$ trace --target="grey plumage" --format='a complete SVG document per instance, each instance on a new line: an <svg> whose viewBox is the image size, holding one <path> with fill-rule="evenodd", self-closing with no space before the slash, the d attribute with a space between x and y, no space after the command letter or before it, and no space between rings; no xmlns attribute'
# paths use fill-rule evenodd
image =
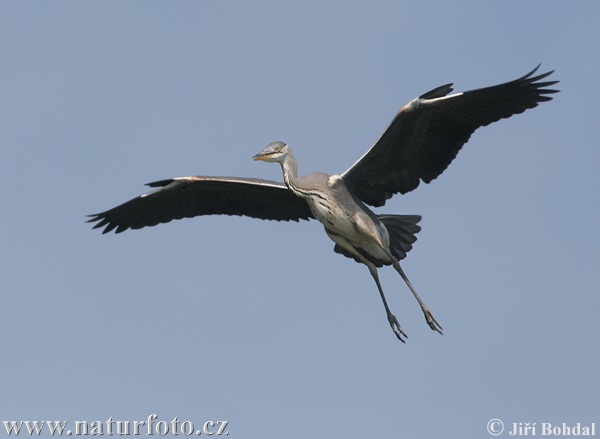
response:
<svg viewBox="0 0 600 439"><path fill-rule="evenodd" d="M377 215L366 206L382 206L393 194L413 191L421 181L429 183L444 171L477 128L522 112L550 99L557 90L548 88L559 81L542 81L553 72L533 76L539 66L526 75L508 83L450 95L452 84L441 86L422 95L403 107L377 142L358 161L342 174L330 175L315 173L303 177L298 175L298 165L289 146L280 140L272 143L253 159L280 163L285 184L266 180L231 177L183 177L150 183L156 190L101 213L90 215L95 228L104 228L103 233L114 231L120 233L128 229L137 229L179 219L212 214L240 215L269 220L286 221L317 219L324 225L326 234L335 242L334 251L366 265L375 281L386 311L388 321L397 337L403 342L406 335L389 308L376 269L389 264L400 274L417 300L431 329L441 333L442 329L407 278L399 263L411 249L420 230L420 215Z"/></svg>

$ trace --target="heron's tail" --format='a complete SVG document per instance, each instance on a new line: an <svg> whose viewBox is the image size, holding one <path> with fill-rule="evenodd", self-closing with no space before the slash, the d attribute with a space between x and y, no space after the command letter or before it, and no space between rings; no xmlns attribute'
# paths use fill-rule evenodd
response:
<svg viewBox="0 0 600 439"><path fill-rule="evenodd" d="M415 235L422 229L418 224L422 217L418 215L378 215L379 220L385 225L388 231L390 239L390 247L393 255L399 260L405 259L407 253L412 249L412 245L417 239Z"/></svg>
<svg viewBox="0 0 600 439"><path fill-rule="evenodd" d="M412 248L412 244L418 239L414 236L422 229L417 223L421 220L421 216L415 215L378 215L378 219L384 224L388 231L390 242L390 249L392 254L399 260L405 259L406 255ZM389 265L392 263L376 259L372 256L360 248L355 248L359 253L377 267L381 267L384 265ZM360 263L361 261L349 251L336 244L334 247L334 251Z"/></svg>

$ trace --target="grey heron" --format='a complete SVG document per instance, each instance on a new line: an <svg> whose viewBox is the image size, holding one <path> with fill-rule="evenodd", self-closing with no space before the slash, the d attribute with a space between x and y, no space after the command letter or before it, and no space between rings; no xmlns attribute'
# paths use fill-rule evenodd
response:
<svg viewBox="0 0 600 439"><path fill-rule="evenodd" d="M452 94L452 83L440 86L411 101L402 108L382 135L368 151L346 171L338 175L315 173L305 176L298 176L298 165L289 145L281 141L272 142L261 152L254 156L253 160L279 163L282 169L284 183L252 178L191 176L158 181L148 184L154 191L144 194L107 211L90 216L95 228L104 228L103 233L148 227L178 219L214 214L239 215L267 220L292 221L315 219L323 224L327 235L335 243L334 251L367 266L380 294L390 326L398 339L404 342L407 336L389 307L378 274L377 268L390 265L399 273L418 302L430 328L441 334L442 328L410 282L399 263L411 249L419 230L420 215L377 215L367 206L380 207L396 193L404 194L417 188L420 182L430 183L445 170L476 129L535 107L540 103L553 99L548 95L559 91L548 88L559 81L541 81L554 71L534 76L539 66L518 79L499 85Z"/></svg>

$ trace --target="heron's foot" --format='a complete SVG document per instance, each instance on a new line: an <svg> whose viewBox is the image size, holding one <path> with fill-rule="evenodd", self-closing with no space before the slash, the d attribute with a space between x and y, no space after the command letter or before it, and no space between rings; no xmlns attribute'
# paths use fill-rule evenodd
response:
<svg viewBox="0 0 600 439"><path fill-rule="evenodd" d="M430 310L426 307L422 308L427 323L431 329L443 335L443 329L439 323L436 320Z"/></svg>
<svg viewBox="0 0 600 439"><path fill-rule="evenodd" d="M388 316L388 321L392 329L396 336L400 341L404 343L406 342L404 338L408 338L408 337L402 329L397 319L393 314L389 313Z"/></svg>

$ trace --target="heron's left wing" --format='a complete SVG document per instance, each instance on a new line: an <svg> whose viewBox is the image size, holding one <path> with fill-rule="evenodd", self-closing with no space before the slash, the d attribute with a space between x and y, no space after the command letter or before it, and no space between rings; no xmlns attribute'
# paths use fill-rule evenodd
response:
<svg viewBox="0 0 600 439"><path fill-rule="evenodd" d="M387 129L371 149L351 167L341 175L347 185L360 200L374 206L381 206L395 193L406 193L416 188L421 180L428 183L440 175L452 161L476 129L535 107L540 103L553 99L547 95L558 91L547 88L559 81L540 82L554 71L534 76L539 66L525 76L510 82L490 87L448 95L452 91L451 84L439 87L413 100L400 111Z"/></svg>
<svg viewBox="0 0 600 439"><path fill-rule="evenodd" d="M293 221L314 218L306 201L295 195L283 184L269 180L228 177L211 177L194 176L177 178L148 183L149 187L159 187L159 189L135 198L116 207L101 213L90 215L91 219L87 222L96 222L94 228L104 227L103 234L113 230L117 233L130 229L138 229L177 219L188 218L203 215L221 214L247 216L264 220Z"/></svg>

